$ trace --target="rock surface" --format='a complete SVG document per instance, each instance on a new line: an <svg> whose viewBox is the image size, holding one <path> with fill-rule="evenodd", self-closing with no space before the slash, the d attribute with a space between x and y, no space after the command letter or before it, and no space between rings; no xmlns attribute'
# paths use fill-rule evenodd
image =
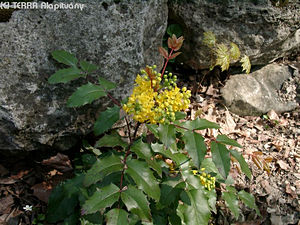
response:
<svg viewBox="0 0 300 225"><path fill-rule="evenodd" d="M182 50L183 53L181 58L184 63L195 69L201 69L210 67L210 49L202 44L203 34L206 31L211 31L215 34L218 41L227 44L234 41L239 47L242 54L249 55L252 65L265 65L281 57L300 52L300 1L289 1L288 5L284 7L274 7L269 0L256 0L252 1L246 0L241 0L237 1L231 0L204 0L202 1L170 1L169 10L169 16L173 23L179 23L183 28L183 33L185 40Z"/></svg>
<svg viewBox="0 0 300 225"><path fill-rule="evenodd" d="M84 9L62 10L46 10L42 9L28 10L19 10L14 12L9 22L0 24L0 31L1 37L0 50L0 153L4 150L31 150L55 148L59 150L69 149L76 144L79 135L85 134L90 131L98 110L109 104L109 100L94 105L76 109L65 108L66 101L72 92L85 81L83 80L74 81L69 84L50 85L46 81L55 71L63 67L51 58L50 53L55 50L62 49L72 52L80 59L89 61L100 66L95 74L117 83L119 88L111 94L120 99L129 95L137 72L147 64L160 64L162 59L157 50L162 43L162 38L166 30L168 8L166 0L140 1L120 1L106 0L101 2L95 1L86 1Z"/></svg>
<svg viewBox="0 0 300 225"><path fill-rule="evenodd" d="M299 77L299 71L288 66L284 65L280 65L273 63L262 68L248 75L243 74L230 77L225 86L221 90L222 96L225 101L226 106L234 113L242 116L261 115L266 113L273 109L278 113L289 111L295 109L299 104L293 99L288 99L288 100L281 97L280 93L282 88L286 89L283 84L288 80L294 77Z"/></svg>

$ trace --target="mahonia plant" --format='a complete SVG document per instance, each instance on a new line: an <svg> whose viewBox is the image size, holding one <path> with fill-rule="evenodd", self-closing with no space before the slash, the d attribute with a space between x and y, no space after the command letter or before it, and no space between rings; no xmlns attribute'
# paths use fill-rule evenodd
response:
<svg viewBox="0 0 300 225"><path fill-rule="evenodd" d="M229 138L225 135L220 135L206 139L199 134L199 130L220 128L218 124L199 118L192 121L182 120L187 116L183 111L188 108L189 104L190 91L185 88L179 88L176 84L177 77L171 73L165 73L166 66L169 60L174 58L180 54L179 50L183 42L183 37L178 38L174 35L167 40L170 51L163 48L158 49L165 59L165 63L161 73L156 71L156 66L148 66L137 76L132 93L127 102L122 104L115 99L109 91L117 86L104 78L98 78L98 84L87 83L76 90L68 100L68 107L79 107L105 96L109 97L115 105L100 114L94 126L94 134L100 137L93 147L84 141L80 167L76 172L75 177L60 184L53 190L49 200L47 216L47 221L51 223L63 222L63 224L84 224L131 225L144 224L163 225L198 224L204 225L210 222L212 212L217 213L216 204L217 196L216 189L222 191L222 198L237 220L240 214L238 199L260 214L252 195L244 191L238 191L231 185L229 173L232 159L239 163L241 171L245 173L247 177L251 180L251 172L241 153L231 147L242 147L234 140ZM49 83L64 83L87 75L92 72L96 71L97 67L83 60L79 63L75 56L67 52L60 50L51 53L55 60L71 67L59 70L49 78ZM124 110L128 114L124 118L127 136L121 136L121 132L110 129L120 118L120 110ZM137 136L138 127L143 123L147 125L147 132Z"/></svg>
<svg viewBox="0 0 300 225"><path fill-rule="evenodd" d="M231 42L230 44L230 48L228 48L228 46L223 43L217 43L217 41L215 35L210 31L206 31L208 32L204 32L203 44L210 48L212 52L215 57L213 61L211 66L211 70L216 66L220 66L222 71L228 70L231 63L235 62L236 61L240 58L240 51L238 47L235 43ZM250 73L251 65L249 57L245 55L239 60L242 64L243 71L244 71L248 74Z"/></svg>

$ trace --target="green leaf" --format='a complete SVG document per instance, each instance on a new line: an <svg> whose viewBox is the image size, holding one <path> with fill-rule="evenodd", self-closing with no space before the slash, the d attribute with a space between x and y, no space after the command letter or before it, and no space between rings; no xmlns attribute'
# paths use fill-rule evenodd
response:
<svg viewBox="0 0 300 225"><path fill-rule="evenodd" d="M87 84L82 86L78 88L77 89L70 97L68 100L67 105L69 107L75 107L82 106L86 104L90 103L97 99L101 97L106 96L106 94L102 87L89 83Z"/></svg>
<svg viewBox="0 0 300 225"><path fill-rule="evenodd" d="M201 162L202 162L206 154L206 146L204 142L204 138L199 134L195 132L191 131L185 131L184 134L185 145L185 149L186 149L193 162L198 169L200 169Z"/></svg>
<svg viewBox="0 0 300 225"><path fill-rule="evenodd" d="M210 212L207 200L202 190L198 189L192 189L194 190L186 191L186 195L181 195L183 203L178 205L177 212L178 216L180 217L183 224L190 225L203 225L208 224L210 216Z"/></svg>
<svg viewBox="0 0 300 225"><path fill-rule="evenodd" d="M182 192L184 187L185 187L185 183L181 180L179 179L175 179L171 180L171 179L166 181L161 184L161 195L160 202L162 205L169 206L170 204L175 202L178 201L180 193Z"/></svg>
<svg viewBox="0 0 300 225"><path fill-rule="evenodd" d="M219 125L213 122L207 121L209 120L203 119L197 118L197 119L190 121L183 122L182 125L184 127L191 130L201 130L209 128L219 129L220 127Z"/></svg>
<svg viewBox="0 0 300 225"><path fill-rule="evenodd" d="M241 200L244 204L250 208L255 209L256 213L260 216L261 216L260 212L255 202L255 199L253 195L244 191L243 189L242 191L238 192L238 195Z"/></svg>
<svg viewBox="0 0 300 225"><path fill-rule="evenodd" d="M167 31L168 34L171 38L173 34L175 34L177 38L181 36L182 34L182 29L180 25L178 24L172 24L168 26Z"/></svg>
<svg viewBox="0 0 300 225"><path fill-rule="evenodd" d="M235 43L231 42L230 45L231 45L230 54L230 58L234 60L238 60L240 56L240 51L238 47Z"/></svg>
<svg viewBox="0 0 300 225"><path fill-rule="evenodd" d="M117 86L116 84L101 77L99 77L98 80L100 85L105 86L103 87L107 90L110 90L116 88Z"/></svg>
<svg viewBox="0 0 300 225"><path fill-rule="evenodd" d="M84 182L84 186L89 186L94 183L98 182L98 181L103 179L106 176L114 172L120 171L122 170L124 165L121 163L121 159L120 157L113 154L109 156L108 156L96 161L90 170L89 169L85 175Z"/></svg>
<svg viewBox="0 0 300 225"><path fill-rule="evenodd" d="M112 147L121 146L124 150L128 145L128 144L122 140L121 136L116 132L112 132L111 134L107 134L101 138L101 139L96 142L95 147Z"/></svg>
<svg viewBox="0 0 300 225"><path fill-rule="evenodd" d="M216 42L216 38L213 32L209 31L205 32L204 33L204 37L202 43L211 48L215 46Z"/></svg>
<svg viewBox="0 0 300 225"><path fill-rule="evenodd" d="M112 206L119 198L120 193L119 192L119 187L113 184L109 184L111 185L106 186L99 190L98 190L87 200L86 201L83 206L83 209L86 214L94 213L102 209Z"/></svg>
<svg viewBox="0 0 300 225"><path fill-rule="evenodd" d="M70 68L62 69L59 70L55 73L49 77L48 82L51 84L62 83L66 83L72 80L85 76L85 75L80 73L82 72L80 69L73 67Z"/></svg>
<svg viewBox="0 0 300 225"><path fill-rule="evenodd" d="M225 70L228 70L230 63L230 53L226 45L222 43L221 44L217 44L214 50L215 51L216 59L216 63L214 64L221 66L222 72Z"/></svg>
<svg viewBox="0 0 300 225"><path fill-rule="evenodd" d="M123 225L128 224L128 214L125 210L116 208L112 209L106 213L107 223L105 224L110 225Z"/></svg>
<svg viewBox="0 0 300 225"><path fill-rule="evenodd" d="M241 148L243 147L234 140L229 138L225 135L218 135L216 141L219 142L220 142L227 145L235 146Z"/></svg>
<svg viewBox="0 0 300 225"><path fill-rule="evenodd" d="M119 115L120 109L118 106L115 106L111 108L109 107L103 112L101 112L94 125L94 132L96 136L97 136L105 132L110 129L114 124L115 123L120 119Z"/></svg>
<svg viewBox="0 0 300 225"><path fill-rule="evenodd" d="M176 120L181 120L185 118L186 117L186 113L184 112L177 111L176 113L175 111L175 116Z"/></svg>
<svg viewBox="0 0 300 225"><path fill-rule="evenodd" d="M138 139L140 140L135 141L130 150L137 154L138 157L145 160L151 168L155 170L158 174L160 176L162 176L162 171L161 166L157 163L155 159L152 159L152 155L150 146L146 143L143 142L142 139Z"/></svg>
<svg viewBox="0 0 300 225"><path fill-rule="evenodd" d="M216 215L217 213L216 205L217 197L216 190L214 189L210 190L204 189L204 191L205 195L208 200L208 203L211 211L213 211Z"/></svg>
<svg viewBox="0 0 300 225"><path fill-rule="evenodd" d="M54 59L59 62L64 64L67 65L71 66L76 67L78 61L76 57L72 54L66 51L62 50L56 50L51 53Z"/></svg>
<svg viewBox="0 0 300 225"><path fill-rule="evenodd" d="M239 208L238 201L236 194L233 192L223 192L222 194L222 198L225 200L226 204L230 210L231 210L235 218L238 219L240 212Z"/></svg>
<svg viewBox="0 0 300 225"><path fill-rule="evenodd" d="M158 183L153 175L152 171L149 168L147 163L140 161L136 159L132 159L126 162L128 167L125 173L131 176L139 188L152 198L158 201L160 197L160 189Z"/></svg>
<svg viewBox="0 0 300 225"><path fill-rule="evenodd" d="M211 147L212 159L218 170L224 179L227 177L230 169L230 155L228 150L225 145L221 144L222 143L217 143L213 141L212 143L211 141Z"/></svg>
<svg viewBox="0 0 300 225"><path fill-rule="evenodd" d="M159 125L158 129L157 129L160 141L167 147L165 148L170 148L171 151L176 151L177 147L176 146L175 127L174 125L167 125L159 124Z"/></svg>
<svg viewBox="0 0 300 225"><path fill-rule="evenodd" d="M126 206L128 210L129 211L139 216L141 220L151 221L151 216L150 212L149 203L144 193L140 190L131 185L129 185L126 191L121 192L121 198L123 202Z"/></svg>
<svg viewBox="0 0 300 225"><path fill-rule="evenodd" d="M187 185L188 183L188 187L192 189L203 189L203 187L199 178L192 173L190 163L185 163L180 166L180 170L182 177L182 178Z"/></svg>
<svg viewBox="0 0 300 225"><path fill-rule="evenodd" d="M237 151L233 149L229 149L229 150L231 154L239 163L242 170L246 175L250 180L251 178L251 172L247 163L242 155L242 154Z"/></svg>
<svg viewBox="0 0 300 225"><path fill-rule="evenodd" d="M157 153L161 154L172 160L178 165L182 163L188 159L185 155L181 153L177 153L173 154L170 150L171 149L165 149L164 145L156 143L154 145L152 142L151 146L152 150Z"/></svg>
<svg viewBox="0 0 300 225"><path fill-rule="evenodd" d="M51 223L55 223L68 217L75 212L75 209L79 203L78 198L79 193L80 195L80 188L82 185L83 176L78 176L61 184L60 184L53 189L49 198L48 206L47 211L47 221Z"/></svg>
<svg viewBox="0 0 300 225"><path fill-rule="evenodd" d="M80 61L80 65L82 69L83 70L88 73L94 72L94 71L98 69L98 68L97 66L86 61Z"/></svg>
<svg viewBox="0 0 300 225"><path fill-rule="evenodd" d="M155 137L159 138L159 134L157 130L158 126L159 125L153 124L146 124L147 128L153 133Z"/></svg>

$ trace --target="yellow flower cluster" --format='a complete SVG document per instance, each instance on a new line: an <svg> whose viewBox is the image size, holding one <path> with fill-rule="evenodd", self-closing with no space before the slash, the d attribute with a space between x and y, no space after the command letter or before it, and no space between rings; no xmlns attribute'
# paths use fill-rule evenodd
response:
<svg viewBox="0 0 300 225"><path fill-rule="evenodd" d="M210 191L210 190L215 188L215 182L216 178L211 176L211 175L204 172L205 170L205 168L201 168L201 170L200 171L196 170L192 170L193 174L199 177L200 180L202 185Z"/></svg>
<svg viewBox="0 0 300 225"><path fill-rule="evenodd" d="M172 73L163 76L155 71L155 66L151 67L147 66L146 70L141 71L142 75L137 75L135 82L135 86L132 94L129 98L127 104L124 104L123 107L124 111L128 114L133 114L133 119L142 123L146 122L147 123L157 124L158 123L164 124L168 124L172 121L175 121L175 112L182 111L188 108L190 101L191 92L185 88L185 87L181 89L177 87L176 82L177 77L172 75Z"/></svg>

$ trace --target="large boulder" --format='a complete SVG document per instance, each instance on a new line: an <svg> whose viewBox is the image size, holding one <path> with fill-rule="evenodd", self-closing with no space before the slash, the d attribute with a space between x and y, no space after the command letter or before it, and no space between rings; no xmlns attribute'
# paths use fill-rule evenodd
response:
<svg viewBox="0 0 300 225"><path fill-rule="evenodd" d="M189 66L195 69L201 69L210 67L210 57L212 54L208 48L202 44L203 37L203 33L207 31L211 31L215 34L218 41L228 44L232 41L239 46L241 53L249 56L251 61L252 65L265 65L279 58L300 52L300 1L290 1L286 6L280 7L275 7L270 0L241 0L237 1L233 0L191 0L193 1L186 0L184 1L170 1L169 10L169 19L174 23L178 23L183 27L185 40L182 51L183 53L181 57L182 61Z"/></svg>
<svg viewBox="0 0 300 225"><path fill-rule="evenodd" d="M222 96L225 101L225 105L234 113L242 116L247 115L252 116L250 115L258 116L267 113L268 111L273 110L279 113L295 109L300 104L296 102L297 96L297 86L299 86L300 77L298 69L295 67L290 67L286 65L280 65L273 63L247 75L243 74L231 76L224 87L221 90Z"/></svg>
<svg viewBox="0 0 300 225"><path fill-rule="evenodd" d="M158 52L158 48L162 43L162 39L166 29L168 9L166 0L136 1L115 1L111 0L99 1L85 1L83 10L78 9L68 10L64 9L56 10L47 9L19 10L14 12L9 22L0 24L0 128L0 153L4 150L31 150L55 148L59 150L67 150L76 144L79 136L88 133L91 129L97 112L109 104L110 100L108 99L92 106L86 106L78 109L66 108L66 100L77 87L87 81L83 79L66 84L50 85L46 80L56 71L63 66L52 59L50 52L54 50L63 49L71 52L79 58L99 65L99 69L94 75L99 75L118 84L118 88L112 93L118 99L124 98L130 94L137 72L147 64L162 64L162 59Z"/></svg>

